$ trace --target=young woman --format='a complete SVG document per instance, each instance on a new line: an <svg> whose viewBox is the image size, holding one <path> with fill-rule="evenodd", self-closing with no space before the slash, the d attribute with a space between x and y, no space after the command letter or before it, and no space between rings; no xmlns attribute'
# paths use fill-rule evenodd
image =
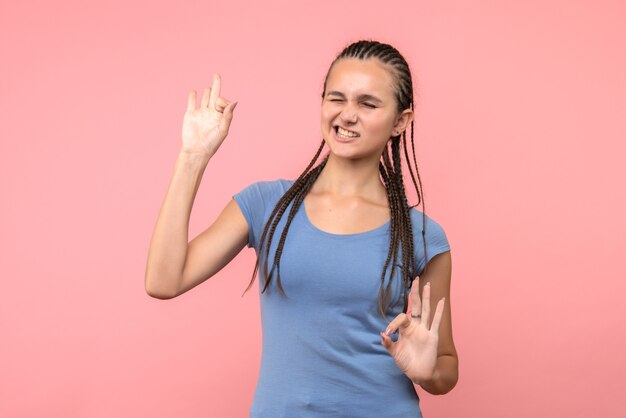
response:
<svg viewBox="0 0 626 418"><path fill-rule="evenodd" d="M414 384L435 395L449 392L458 380L458 360L452 336L450 301L451 264L450 249L443 227L407 203L402 174L402 150L419 199L423 203L413 145L413 89L409 65L394 47L374 41L358 41L345 48L331 64L322 91L321 128L323 140L315 157L297 180L257 181L236 194L209 228L188 243L188 224L195 195L204 170L228 133L236 103L220 96L220 76L214 75L212 88L206 88L198 107L194 90L190 94L182 131L182 145L172 179L153 233L148 257L145 286L149 296L164 299L176 297L214 275L246 246L256 248L257 260L252 279L259 273L263 334L263 348L261 368L251 412L252 417L422 417ZM409 157L406 132L409 125L413 163ZM320 163L314 166L326 145L329 151ZM431 316L431 300L438 302Z"/></svg>

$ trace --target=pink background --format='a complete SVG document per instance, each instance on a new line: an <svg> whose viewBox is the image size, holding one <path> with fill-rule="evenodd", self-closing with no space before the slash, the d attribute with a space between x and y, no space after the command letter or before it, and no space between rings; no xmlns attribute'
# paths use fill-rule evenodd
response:
<svg viewBox="0 0 626 418"><path fill-rule="evenodd" d="M223 96L239 102L230 135L206 171L192 214L190 238L205 229L234 193L253 181L294 177L304 168L318 145L320 93L325 72L335 54L350 41L370 37L395 44L411 63L419 93L417 129L418 157L425 189L427 213L443 225L453 248L452 304L455 339L460 356L460 380L454 391L442 397L420 392L426 417L626 417L624 390L626 238L624 168L626 129L626 6L621 1L352 1L348 2L240 1L134 2L2 1L0 9L0 243L2 298L0 302L0 417L247 417L258 374L261 341L257 288L241 297L252 272L255 252L247 250L215 277L175 300L161 301L146 296L143 280L149 239L173 169L188 92L206 87L215 71L223 76Z"/></svg>

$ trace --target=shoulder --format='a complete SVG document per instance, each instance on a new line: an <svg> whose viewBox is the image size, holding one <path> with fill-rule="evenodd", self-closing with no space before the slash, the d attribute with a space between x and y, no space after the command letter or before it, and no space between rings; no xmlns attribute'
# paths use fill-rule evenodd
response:
<svg viewBox="0 0 626 418"><path fill-rule="evenodd" d="M425 215L423 212L413 208L411 211L411 220L413 227L414 249L414 254L416 258L418 275L421 275L425 266L434 256L450 250L450 244L444 229L441 224L429 216Z"/></svg>
<svg viewBox="0 0 626 418"><path fill-rule="evenodd" d="M281 179L259 181L252 183L245 187L234 196L239 197L248 198L265 201L265 202L273 200L278 197L279 198L290 188L294 181L295 180Z"/></svg>
<svg viewBox="0 0 626 418"><path fill-rule="evenodd" d="M233 195L233 197L247 221L249 226L249 247L257 248L257 244L267 218L276 204L294 182L294 180L280 179L266 181L258 181L250 184Z"/></svg>
<svg viewBox="0 0 626 418"><path fill-rule="evenodd" d="M291 186L295 180L281 179L258 181L250 184L232 196L242 207L257 211L275 205L279 200Z"/></svg>
<svg viewBox="0 0 626 418"><path fill-rule="evenodd" d="M411 210L411 220L413 227L413 234L415 243L422 243L424 235L426 238L426 244L441 247L449 247L447 236L443 226L436 220L413 207Z"/></svg>
<svg viewBox="0 0 626 418"><path fill-rule="evenodd" d="M280 179L259 181L251 184L250 186L254 187L262 192L270 194L284 194L291 186L295 180L280 178Z"/></svg>
<svg viewBox="0 0 626 418"><path fill-rule="evenodd" d="M411 216L411 221L415 229L419 229L420 232L424 226L426 230L430 229L443 232L443 228L441 224L436 220L432 217L417 209L413 208L410 210Z"/></svg>

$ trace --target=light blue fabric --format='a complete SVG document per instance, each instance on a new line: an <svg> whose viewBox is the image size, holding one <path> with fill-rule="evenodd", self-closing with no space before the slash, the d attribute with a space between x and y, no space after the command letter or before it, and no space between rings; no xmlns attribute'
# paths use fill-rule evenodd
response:
<svg viewBox="0 0 626 418"><path fill-rule="evenodd" d="M260 294L263 336L261 369L251 410L251 418L355 417L398 418L421 417L418 397L410 380L400 371L387 351L381 344L379 332L385 330L389 321L402 311L403 303L400 280L400 268L397 268L391 309L386 320L379 313L377 304L381 273L388 253L390 223L363 233L340 235L324 232L311 224L302 205L293 219L284 247L280 265L281 281L287 296L283 296L277 287L275 274L269 289ZM249 246L259 252L258 246L265 223L277 202L292 184L293 180L280 180L255 182L233 196L249 224ZM450 249L445 233L439 224L427 217L426 236L428 259ZM415 255L419 272L425 265L422 238L422 212L412 208ZM279 237L287 218L288 210L277 227L268 260L271 267ZM264 276L258 275L259 284L264 282Z"/></svg>

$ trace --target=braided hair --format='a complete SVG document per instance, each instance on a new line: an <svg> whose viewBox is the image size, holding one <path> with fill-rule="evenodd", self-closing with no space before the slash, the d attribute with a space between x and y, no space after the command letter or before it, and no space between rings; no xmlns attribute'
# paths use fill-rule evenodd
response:
<svg viewBox="0 0 626 418"><path fill-rule="evenodd" d="M406 131L396 136L392 136L382 154L379 164L379 173L386 189L390 212L390 240L388 253L381 275L381 285L379 291L378 306L383 318L390 304L392 289L392 280L388 280L385 286L385 278L390 265L392 278L395 271L399 251L402 258L402 281L404 285L404 312L408 303L408 294L414 278L417 274L414 255L413 233L410 210L421 203L424 210L423 192L415 155L414 132L414 124L412 119L410 137L412 157L411 162L407 145ZM309 164L277 203L266 223L260 239L259 251L250 283L245 291L250 289L261 267L265 278L262 291L266 291L273 277L275 270L277 287L285 295L280 276L280 261L290 224L312 186L327 163L329 155L328 153L317 166L313 167L324 147L326 141L322 140L318 150ZM396 81L394 87L398 113L406 109L414 109L412 80L409 66L397 49L390 45L371 40L361 40L348 45L332 62L325 78L322 100L326 92L326 86L331 69L336 62L344 58L354 58L362 60L377 59L389 68ZM403 179L400 148L401 143L411 179L417 193L418 201L416 205L408 206ZM279 222L292 202L285 225L280 236L271 268L268 273L268 258L271 244ZM422 238L426 260L425 220L426 213L422 210Z"/></svg>

